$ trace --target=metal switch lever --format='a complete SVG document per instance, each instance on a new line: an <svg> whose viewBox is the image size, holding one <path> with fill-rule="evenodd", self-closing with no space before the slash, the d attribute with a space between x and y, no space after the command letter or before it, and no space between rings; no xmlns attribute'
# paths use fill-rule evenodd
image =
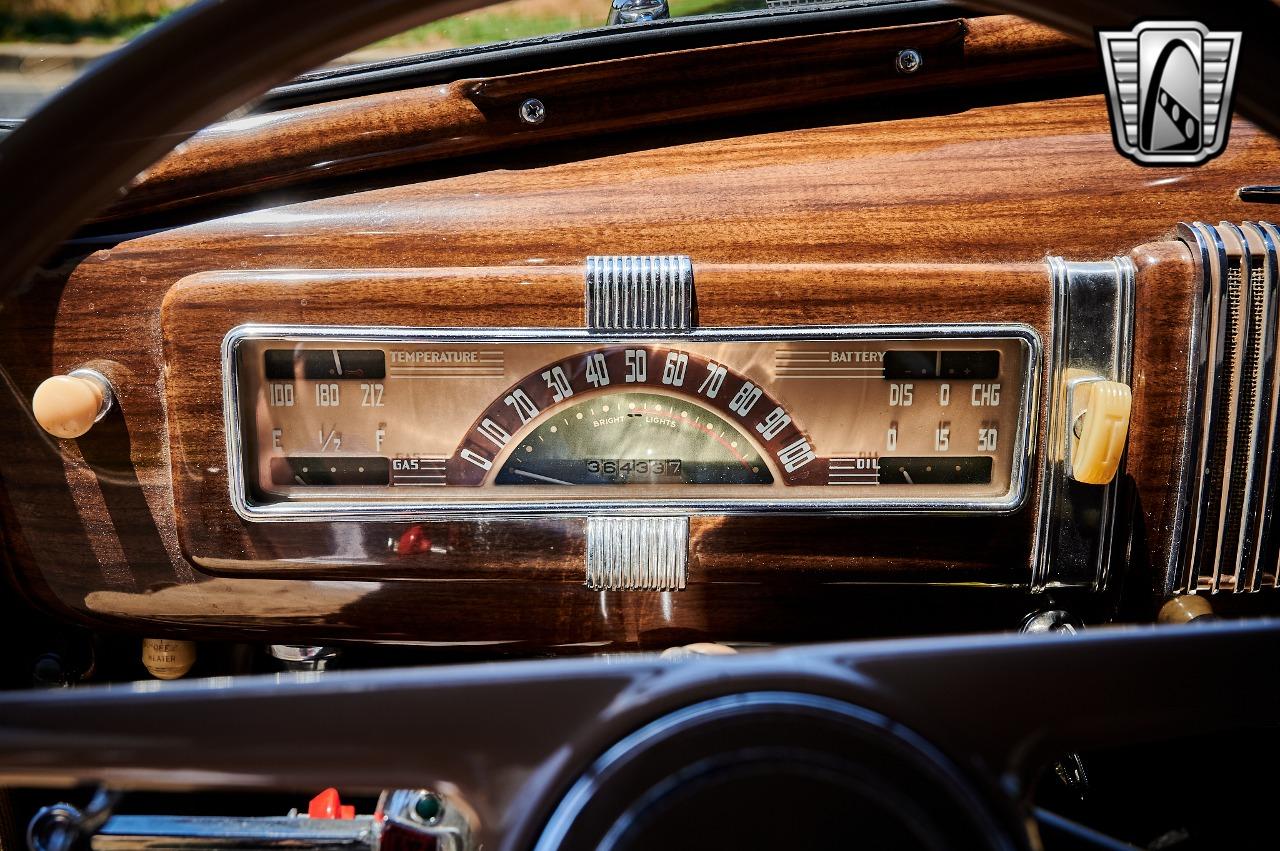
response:
<svg viewBox="0 0 1280 851"><path fill-rule="evenodd" d="M1132 390L1123 383L1095 378L1072 380L1069 385L1069 414L1072 427L1067 459L1068 476L1084 484L1105 485L1112 481L1119 467L1124 451L1130 420L1132 401Z"/></svg>

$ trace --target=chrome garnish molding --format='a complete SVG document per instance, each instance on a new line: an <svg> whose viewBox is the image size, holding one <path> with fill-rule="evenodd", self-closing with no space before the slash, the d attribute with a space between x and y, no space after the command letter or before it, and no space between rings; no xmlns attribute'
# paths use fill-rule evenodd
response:
<svg viewBox="0 0 1280 851"><path fill-rule="evenodd" d="M1108 485L1087 485L1072 480L1068 474L1069 414L1071 393L1079 380L1101 379L1129 383L1132 361L1132 311L1135 268L1126 257L1098 263L1067 262L1055 257L1048 260L1054 291L1053 339L1048 355L1050 367L1047 440L1042 462L1043 484L1040 493L1039 519L1032 561L1032 585L1035 590L1064 586L1100 589L1107 580L1119 477Z"/></svg>
<svg viewBox="0 0 1280 851"><path fill-rule="evenodd" d="M1280 459L1276 458L1277 370L1276 349L1278 300L1277 296L1279 231L1270 223L1211 224L1180 224L1179 235L1193 251L1201 272L1202 288L1193 336L1191 374L1196 378L1194 401L1189 413L1187 450L1183 478L1178 484L1184 523L1174 532L1181 544L1170 570L1168 592L1254 591L1277 586L1277 554L1280 548L1275 505L1280 477Z"/></svg>
<svg viewBox="0 0 1280 851"><path fill-rule="evenodd" d="M684 332L691 330L694 324L694 281L691 260L686 256L593 256L587 258L585 276L585 325L593 331Z"/></svg>
<svg viewBox="0 0 1280 851"><path fill-rule="evenodd" d="M1020 509L1027 498L1031 457L1034 449L1034 412L1038 412L1041 339L1034 329L1020 324L968 325L807 326L694 329L679 337L680 342L909 339L913 340L1018 339L1026 346L1023 368L1018 377L1023 403L1019 412L1009 493L1000 496L963 499L884 498L774 499L591 500L568 498L551 501L477 501L403 502L326 500L261 503L251 500L247 486L245 437L242 428L238 347L245 340L314 341L343 341L375 344L401 342L587 342L604 344L633 341L635 336L616 332L606 335L584 329L542 328L375 328L351 326L247 325L235 327L222 339L223 405L230 501L237 515L246 521L316 521L421 520L425 515L436 518L613 516L618 512L658 516L684 512L711 515L777 512L849 514L1006 513ZM667 338L654 336L654 343Z"/></svg>
<svg viewBox="0 0 1280 851"><path fill-rule="evenodd" d="M686 515L665 517L591 517L587 519L586 587L599 591L676 591L685 589L687 582L689 519Z"/></svg>

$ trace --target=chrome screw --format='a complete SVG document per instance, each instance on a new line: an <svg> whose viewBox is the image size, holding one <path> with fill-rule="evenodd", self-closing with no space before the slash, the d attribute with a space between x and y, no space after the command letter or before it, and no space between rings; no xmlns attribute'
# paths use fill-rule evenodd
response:
<svg viewBox="0 0 1280 851"><path fill-rule="evenodd" d="M541 124L545 120L546 114L546 108L542 101L535 98L529 98L522 102L519 108L519 118L524 124L536 126Z"/></svg>
<svg viewBox="0 0 1280 851"><path fill-rule="evenodd" d="M919 70L923 63L922 57L918 51L914 49L904 49L898 53L895 62L895 66L898 72L905 74L912 74Z"/></svg>
<svg viewBox="0 0 1280 851"><path fill-rule="evenodd" d="M1029 614L1023 623L1020 631L1025 634L1061 633L1071 635L1077 634L1083 630L1083 624L1067 611L1059 609L1049 609Z"/></svg>

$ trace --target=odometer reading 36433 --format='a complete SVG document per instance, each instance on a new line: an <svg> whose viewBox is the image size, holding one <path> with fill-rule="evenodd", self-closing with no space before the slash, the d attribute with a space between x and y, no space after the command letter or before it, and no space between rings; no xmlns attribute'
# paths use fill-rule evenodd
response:
<svg viewBox="0 0 1280 851"><path fill-rule="evenodd" d="M336 515L368 504L453 511L523 508L559 511L641 503L722 510L976 510L1013 508L1023 497L1038 340L1025 328L958 326L927 334L909 328L765 329L697 332L677 340L601 339L586 332L380 331L245 326L227 335L226 361L233 492L238 510L246 517Z"/></svg>

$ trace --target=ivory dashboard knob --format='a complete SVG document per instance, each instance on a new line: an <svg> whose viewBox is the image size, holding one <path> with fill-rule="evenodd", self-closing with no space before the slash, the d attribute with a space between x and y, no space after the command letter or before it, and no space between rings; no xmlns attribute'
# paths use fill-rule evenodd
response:
<svg viewBox="0 0 1280 851"><path fill-rule="evenodd" d="M1081 383L1075 390L1072 408L1073 435L1070 470L1071 477L1081 483L1102 485L1110 482L1117 472L1123 453L1129 427L1132 402L1132 390L1126 385L1115 381L1098 380Z"/></svg>
<svg viewBox="0 0 1280 851"><path fill-rule="evenodd" d="M196 660L196 647L194 642L183 640L145 638L142 643L142 660L145 667L154 677L164 680L178 679L187 673L193 666Z"/></svg>
<svg viewBox="0 0 1280 851"><path fill-rule="evenodd" d="M38 423L49 433L60 438L77 438L84 434L109 411L113 401L113 394L108 380L96 371L84 369L65 375L50 377L40 384L32 398L33 413Z"/></svg>
<svg viewBox="0 0 1280 851"><path fill-rule="evenodd" d="M1175 596L1164 603L1158 613L1157 622L1163 624L1184 624L1204 618L1214 618L1214 611L1211 604L1202 596L1194 594Z"/></svg>
<svg viewBox="0 0 1280 851"><path fill-rule="evenodd" d="M693 657L710 656L737 655L737 650L730 646L713 642L699 642L691 644L666 648L660 655L662 659L671 660L683 660Z"/></svg>

